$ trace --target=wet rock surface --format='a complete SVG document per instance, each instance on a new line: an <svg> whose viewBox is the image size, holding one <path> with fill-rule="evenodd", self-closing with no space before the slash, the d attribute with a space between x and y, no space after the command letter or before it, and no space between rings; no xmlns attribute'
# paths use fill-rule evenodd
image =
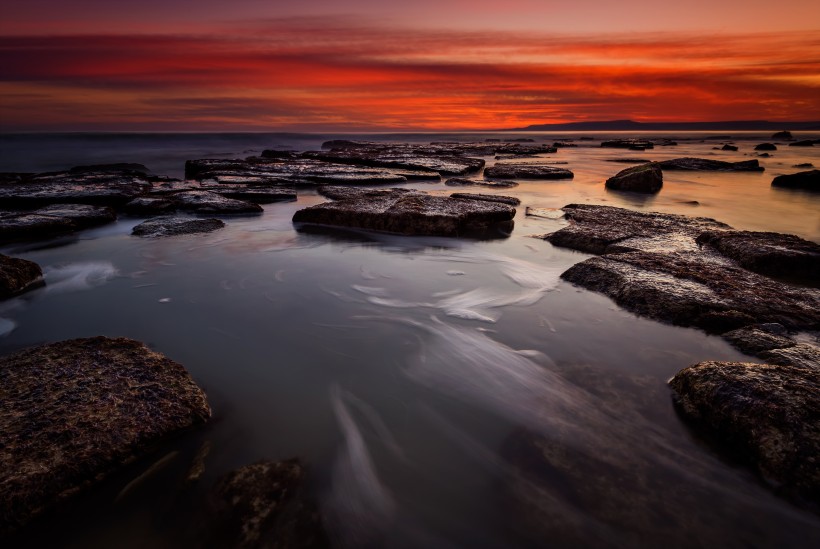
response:
<svg viewBox="0 0 820 549"><path fill-rule="evenodd" d="M648 163L641 165L625 169L607 180L605 184L607 188L616 190L645 193L656 193L663 187L663 174L661 169L657 163Z"/></svg>
<svg viewBox="0 0 820 549"><path fill-rule="evenodd" d="M449 196L453 198L494 202L515 206L520 205L520 199L514 197L501 195L496 195L473 193L453 193Z"/></svg>
<svg viewBox="0 0 820 549"><path fill-rule="evenodd" d="M11 241L20 239L46 237L65 234L115 221L117 216L111 207L80 204L56 204L28 212L12 211L0 212L0 242Z"/></svg>
<svg viewBox="0 0 820 549"><path fill-rule="evenodd" d="M817 461L820 454L820 369L777 365L730 362L703 362L680 371L670 382L676 404L683 415L717 441L720 447L735 457L751 463L763 478L775 486L782 495L820 506L820 468Z"/></svg>
<svg viewBox="0 0 820 549"><path fill-rule="evenodd" d="M263 212L262 207L254 203L225 197L219 194L207 191L184 191L167 196L182 210L198 213L209 214L258 214Z"/></svg>
<svg viewBox="0 0 820 549"><path fill-rule="evenodd" d="M35 262L19 258L15 258L0 254L0 299L5 299L34 288L42 284L42 271L39 265Z"/></svg>
<svg viewBox="0 0 820 549"><path fill-rule="evenodd" d="M509 188L518 186L518 183L511 181L495 181L479 180L460 178L451 178L445 181L445 185L450 186L483 186L493 188Z"/></svg>
<svg viewBox="0 0 820 549"><path fill-rule="evenodd" d="M46 509L95 484L117 469L141 456L167 437L208 420L210 411L205 395L182 366L136 341L124 338L95 337L65 341L32 348L0 358L0 533L9 533L19 528Z"/></svg>
<svg viewBox="0 0 820 549"><path fill-rule="evenodd" d="M721 230L719 231L705 231L697 237L696 241L699 245L711 247L723 255L737 261L742 267L755 272L771 276L787 277L805 282L816 287L820 287L820 245L792 235L768 232L734 231Z"/></svg>
<svg viewBox="0 0 820 549"><path fill-rule="evenodd" d="M491 167L485 169L484 174L486 178L504 179L571 179L575 176L570 170L542 164L512 163L507 163L503 164L497 164Z"/></svg>
<svg viewBox="0 0 820 549"><path fill-rule="evenodd" d="M785 365L809 368L820 369L820 347L809 343L796 343L796 344L768 350L758 353L758 356L770 364Z"/></svg>
<svg viewBox="0 0 820 549"><path fill-rule="evenodd" d="M659 162L661 169L666 170L695 171L764 171L764 167L760 166L758 160L750 160L735 162L729 162L711 159L691 158L682 158L667 160Z"/></svg>
<svg viewBox="0 0 820 549"><path fill-rule="evenodd" d="M134 227L132 234L137 236L146 237L155 237L176 236L189 234L206 233L220 229L224 227L225 223L218 219L198 219L182 217L157 217L148 220Z"/></svg>
<svg viewBox="0 0 820 549"><path fill-rule="evenodd" d="M774 178L772 182L773 187L801 189L820 192L820 170L812 170L797 173L781 175Z"/></svg>
<svg viewBox="0 0 820 549"><path fill-rule="evenodd" d="M654 143L648 140L640 139L625 139L621 140L610 140L602 141L601 147L608 148L621 148L633 150L637 150L654 149Z"/></svg>
<svg viewBox="0 0 820 549"><path fill-rule="evenodd" d="M336 187L326 187L321 190L322 195L335 200L296 211L292 222L365 229L407 235L464 236L505 236L512 228L515 209L508 205L491 202L434 196L421 192L404 189L370 190Z"/></svg>
<svg viewBox="0 0 820 549"><path fill-rule="evenodd" d="M796 341L787 335L787 330L781 324L761 324L748 326L725 333L722 336L734 346L743 352L750 355L758 355L763 352L771 350L789 347L796 345Z"/></svg>
<svg viewBox="0 0 820 549"><path fill-rule="evenodd" d="M217 482L209 498L210 514L205 530L210 534L203 547L266 548L324 548L330 546L317 507L305 494L305 469L296 459L278 462L264 461L243 467L226 475Z"/></svg>

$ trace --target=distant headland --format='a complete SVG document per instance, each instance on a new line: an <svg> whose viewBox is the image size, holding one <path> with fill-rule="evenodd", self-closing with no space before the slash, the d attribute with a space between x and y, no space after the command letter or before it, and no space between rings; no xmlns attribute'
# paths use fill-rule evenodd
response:
<svg viewBox="0 0 820 549"><path fill-rule="evenodd" d="M630 120L614 120L610 121L595 121L549 124L537 124L524 127L507 129L502 131L727 131L731 130L740 131L768 131L781 130L804 131L820 131L820 121L791 122L756 120L697 122L638 122Z"/></svg>

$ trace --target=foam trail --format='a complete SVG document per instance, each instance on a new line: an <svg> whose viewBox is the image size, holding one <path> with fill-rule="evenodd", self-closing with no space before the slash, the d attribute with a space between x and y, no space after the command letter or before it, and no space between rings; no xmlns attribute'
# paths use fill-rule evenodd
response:
<svg viewBox="0 0 820 549"><path fill-rule="evenodd" d="M344 547L377 547L391 528L394 522L396 504L386 487L379 480L373 462L361 433L342 398L342 391L335 385L331 390L331 403L337 420L344 436L344 443L333 463L331 491L327 501L328 507L328 518L334 531L339 535L339 540Z"/></svg>
<svg viewBox="0 0 820 549"><path fill-rule="evenodd" d="M46 282L46 293L61 293L87 290L104 284L119 274L113 263L106 261L93 261L91 262L75 263L58 266L49 266L44 269L44 278Z"/></svg>
<svg viewBox="0 0 820 549"><path fill-rule="evenodd" d="M4 337L10 333L16 328L17 324L12 320L0 317L0 337Z"/></svg>

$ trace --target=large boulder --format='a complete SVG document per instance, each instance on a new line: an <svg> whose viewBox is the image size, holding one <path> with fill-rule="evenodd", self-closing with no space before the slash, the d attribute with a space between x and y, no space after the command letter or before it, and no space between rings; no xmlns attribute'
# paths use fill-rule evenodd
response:
<svg viewBox="0 0 820 549"><path fill-rule="evenodd" d="M223 476L213 488L209 498L209 514L207 523L202 530L208 535L202 546L209 547L300 549L318 549L330 546L318 509L313 501L306 496L305 469L297 459L276 462L264 461L242 467Z"/></svg>
<svg viewBox="0 0 820 549"><path fill-rule="evenodd" d="M404 189L372 190L330 187L323 189L323 194L335 200L296 211L293 217L293 223L335 226L372 230L407 235L466 236L505 237L512 228L515 208L501 203L429 195L422 192Z"/></svg>
<svg viewBox="0 0 820 549"><path fill-rule="evenodd" d="M147 237L156 237L175 236L191 234L206 233L220 229L225 226L224 222L218 219L201 219L181 217L156 217L139 224L133 228L132 234L136 236Z"/></svg>
<svg viewBox="0 0 820 549"><path fill-rule="evenodd" d="M813 170L789 174L780 175L774 178L771 185L775 187L800 189L812 191L820 191L820 170Z"/></svg>
<svg viewBox="0 0 820 549"><path fill-rule="evenodd" d="M39 265L35 262L19 258L15 258L0 254L0 299L5 299L24 292L37 286L42 284L42 271Z"/></svg>
<svg viewBox="0 0 820 549"><path fill-rule="evenodd" d="M497 179L572 179L575 175L569 170L541 164L515 163L508 163L504 164L497 164L491 167L485 169L484 174L486 178Z"/></svg>
<svg viewBox="0 0 820 549"><path fill-rule="evenodd" d="M729 162L717 160L686 157L662 161L658 163L663 170L702 171L765 171L756 159L736 162Z"/></svg>
<svg viewBox="0 0 820 549"><path fill-rule="evenodd" d="M700 363L680 371L670 382L677 406L684 415L734 457L751 463L764 479L775 485L781 494L820 506L820 467L817 460L820 455L820 369L749 363L708 361Z"/></svg>
<svg viewBox="0 0 820 549"><path fill-rule="evenodd" d="M606 181L605 186L610 189L615 190L645 193L657 193L662 188L663 182L663 174L660 166L656 163L649 163L625 169L621 171Z"/></svg>
<svg viewBox="0 0 820 549"><path fill-rule="evenodd" d="M164 439L207 420L211 413L205 395L182 366L136 341L124 338L93 337L43 345L0 358L0 534L18 529L37 515L100 481L111 473L153 449Z"/></svg>

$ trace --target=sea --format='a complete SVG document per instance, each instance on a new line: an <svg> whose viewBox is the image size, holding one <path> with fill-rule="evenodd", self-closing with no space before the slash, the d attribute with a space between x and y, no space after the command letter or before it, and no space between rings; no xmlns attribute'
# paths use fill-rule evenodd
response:
<svg viewBox="0 0 820 549"><path fill-rule="evenodd" d="M713 218L739 229L790 233L820 243L820 194L771 187L774 176L806 170L800 164L820 165L820 147L791 147L781 140L769 157L759 157L754 145L772 141L770 132L489 132L433 134L131 133L0 134L0 172L44 172L91 164L137 162L159 175L182 178L186 159L245 158L266 149L315 150L329 139L406 142L530 139L538 143L572 140L576 146L539 156L575 172L573 180L523 181L514 189L469 191L513 195L521 200L510 237L490 241L343 231L296 232L291 220L297 210L324 201L313 188L299 188L297 201L265 205L261 217L225 217L227 228L208 234L148 240L130 235L142 218L123 216L115 223L53 240L3 245L0 253L34 260L44 268L45 287L0 304L0 354L65 339L103 335L135 338L184 365L208 396L214 415L211 423L171 441L38 522L24 534L31 546L86 548L186 547L199 545L211 486L229 471L263 460L299 458L309 471L310 487L336 547L653 547L664 537L674 547L820 547L820 518L778 496L774 488L737 460L721 455L684 423L675 411L667 381L681 369L704 360L752 361L721 338L635 316L606 297L562 281L559 274L590 255L554 246L538 237L566 226L559 208L574 202ZM607 191L603 181L629 165L611 161L624 157L652 160L691 157L736 161L758 158L765 172L664 172L664 188L655 196ZM522 432L538 433L560 465L530 481L527 460L510 458ZM678 144L641 151L601 148L602 139L671 138ZM400 186L445 195L457 190L440 182L413 181ZM203 477L192 486L185 478L195 455L205 456ZM796 139L818 138L817 134L794 132ZM725 142L739 146L736 152L719 150Z"/></svg>

